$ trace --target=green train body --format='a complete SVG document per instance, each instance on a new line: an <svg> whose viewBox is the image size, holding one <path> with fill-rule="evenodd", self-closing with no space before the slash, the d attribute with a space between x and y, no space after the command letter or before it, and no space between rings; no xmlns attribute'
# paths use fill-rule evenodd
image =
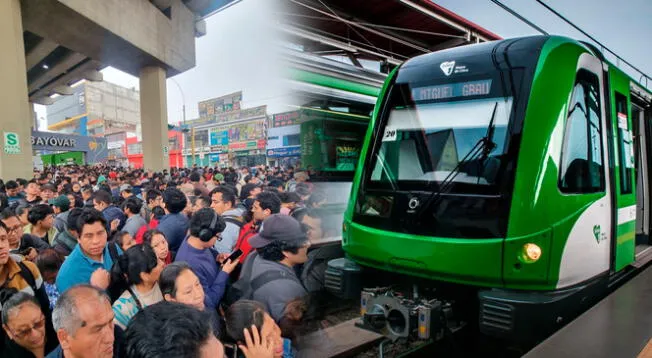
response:
<svg viewBox="0 0 652 358"><path fill-rule="evenodd" d="M420 281L420 288L436 282L476 288L480 330L490 335L507 338L546 335L598 299L615 282L633 270L632 265L643 262L648 244L649 224L647 199L649 150L648 133L650 93L629 76L605 60L593 46L564 37L534 36L461 47L420 56L408 61L392 72L382 89L366 135L343 224L342 245L348 259L367 270L390 273ZM465 157L475 147L476 156Z"/></svg>

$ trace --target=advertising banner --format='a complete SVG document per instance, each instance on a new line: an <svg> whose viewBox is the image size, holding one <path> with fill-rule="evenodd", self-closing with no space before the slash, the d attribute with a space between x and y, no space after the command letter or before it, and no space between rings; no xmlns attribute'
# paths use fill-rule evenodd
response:
<svg viewBox="0 0 652 358"><path fill-rule="evenodd" d="M194 121L193 124L207 124L218 123L216 124L228 123L245 119L250 118L266 116L266 105L257 107L239 110L239 104L233 106L233 110L221 113L215 113L214 108L209 106L209 108L213 108L213 111L206 109L202 117L201 106L200 103L200 118ZM238 108L238 110L234 109Z"/></svg>
<svg viewBox="0 0 652 358"><path fill-rule="evenodd" d="M230 150L241 150L260 149L264 149L266 145L266 141L263 139L259 140L253 141L240 142L230 143L229 146L228 146Z"/></svg>
<svg viewBox="0 0 652 358"><path fill-rule="evenodd" d="M236 142L256 140L264 137L264 126L263 121L257 121L246 123L233 125L229 127L228 132L228 142Z"/></svg>

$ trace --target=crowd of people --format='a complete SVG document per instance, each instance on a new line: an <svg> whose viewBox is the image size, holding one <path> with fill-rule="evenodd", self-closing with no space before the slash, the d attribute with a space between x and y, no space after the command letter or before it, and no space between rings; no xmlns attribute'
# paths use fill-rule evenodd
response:
<svg viewBox="0 0 652 358"><path fill-rule="evenodd" d="M324 276L328 260L344 255L338 245L318 245L323 239L337 234L340 224L335 222L325 209L327 194L314 188L308 171L263 167L233 169L189 168L158 172L96 166L64 166L37 171L32 179L0 180L0 307L2 323L0 353L2 357L238 357L293 357L302 355L301 337L320 321L318 304L325 297Z"/></svg>

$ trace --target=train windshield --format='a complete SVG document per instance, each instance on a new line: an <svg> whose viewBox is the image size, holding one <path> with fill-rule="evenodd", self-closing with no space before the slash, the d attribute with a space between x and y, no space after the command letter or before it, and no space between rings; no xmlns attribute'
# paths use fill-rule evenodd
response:
<svg viewBox="0 0 652 358"><path fill-rule="evenodd" d="M366 186L370 189L422 190L431 186L435 189L450 185L452 192L460 190L485 194L495 194L496 181L500 175L501 159L506 149L507 130L513 101L512 97L495 97L491 90L491 80L448 85L416 87L395 86L389 105L389 110L381 132L382 137L372 157L372 170Z"/></svg>

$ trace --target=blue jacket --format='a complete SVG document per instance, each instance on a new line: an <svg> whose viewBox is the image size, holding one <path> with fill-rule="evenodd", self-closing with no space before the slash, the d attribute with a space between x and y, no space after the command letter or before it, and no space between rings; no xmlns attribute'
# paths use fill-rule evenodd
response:
<svg viewBox="0 0 652 358"><path fill-rule="evenodd" d="M86 284L90 283L90 278L93 272L99 268L103 268L110 272L113 265L113 260L110 254L107 243L103 253L103 262L94 261L85 255L81 250L80 245L75 246L72 252L64 261L56 277L56 285L60 293L62 293L72 286L79 284ZM122 255L122 250L116 245L118 255Z"/></svg>
<svg viewBox="0 0 652 358"><path fill-rule="evenodd" d="M126 221L126 217L123 211L117 207L112 205L104 209L102 213L107 222L107 231L110 232L110 225L113 220L118 219L120 220L120 224L118 226L118 232L122 229Z"/></svg>
<svg viewBox="0 0 652 358"><path fill-rule="evenodd" d="M170 250L176 252L178 251L181 244L186 237L189 225L188 218L182 213L178 213L176 214L169 214L162 217L157 228L160 231L164 234L168 242Z"/></svg>
<svg viewBox="0 0 652 358"><path fill-rule="evenodd" d="M211 248L202 250L197 249L189 245L187 239L181 244L174 261L184 261L190 266L192 270L198 278L205 292L205 305L207 309L216 309L223 297L228 279L229 275L223 271L221 269L216 261L217 252Z"/></svg>

